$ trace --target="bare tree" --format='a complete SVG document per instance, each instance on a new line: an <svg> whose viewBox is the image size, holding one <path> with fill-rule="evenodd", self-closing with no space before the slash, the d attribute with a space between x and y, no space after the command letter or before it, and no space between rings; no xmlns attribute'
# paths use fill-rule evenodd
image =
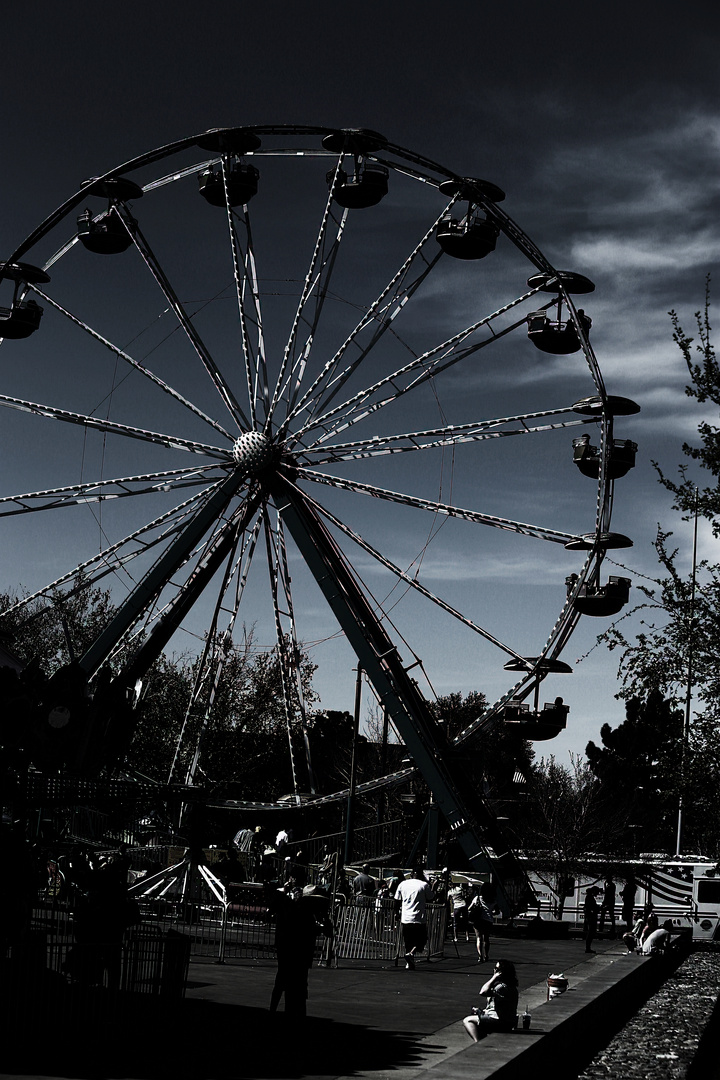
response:
<svg viewBox="0 0 720 1080"><path fill-rule="evenodd" d="M588 763L577 755L571 755L571 767L559 764L554 756L541 760L533 768L528 787L528 796L524 818L518 828L533 871L554 896L553 911L556 918L561 919L570 882L584 869L588 854L606 853L622 831L623 820L610 809L603 795L601 782L593 773Z"/></svg>

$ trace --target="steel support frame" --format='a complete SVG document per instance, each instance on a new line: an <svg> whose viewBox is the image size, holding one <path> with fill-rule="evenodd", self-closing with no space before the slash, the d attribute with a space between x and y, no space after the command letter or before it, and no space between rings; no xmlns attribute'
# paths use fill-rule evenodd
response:
<svg viewBox="0 0 720 1080"><path fill-rule="evenodd" d="M240 471L232 471L216 489L210 498L181 531L179 535L140 581L118 609L109 624L80 659L79 664L89 678L95 674L106 660L126 632L154 600L170 578L189 557L192 551L226 508L246 479ZM166 637L158 649L157 656L191 604L190 595L194 599L198 594L200 588L187 591L182 614L171 620L165 620ZM258 505L258 501L253 503L254 508Z"/></svg>
<svg viewBox="0 0 720 1080"><path fill-rule="evenodd" d="M272 485L272 497L306 564L316 580L363 668L372 682L381 704L387 711L402 737L413 760L428 785L439 808L474 870L493 873L500 888L499 902L505 913L510 916L529 885L521 865L509 847L493 814L472 782L463 772L456 752L447 742L418 686L405 669L395 646L377 617L344 556L313 507L299 488L278 475Z"/></svg>

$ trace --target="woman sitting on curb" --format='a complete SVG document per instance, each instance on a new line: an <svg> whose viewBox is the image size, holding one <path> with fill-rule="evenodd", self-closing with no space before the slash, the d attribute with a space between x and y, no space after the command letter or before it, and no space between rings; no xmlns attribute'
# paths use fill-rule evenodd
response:
<svg viewBox="0 0 720 1080"><path fill-rule="evenodd" d="M512 1031L517 1023L518 991L518 982L513 962L501 958L496 962L494 973L478 992L488 997L486 1008L480 1013L475 1006L471 1014L463 1019L463 1025L473 1041L477 1042L493 1031Z"/></svg>

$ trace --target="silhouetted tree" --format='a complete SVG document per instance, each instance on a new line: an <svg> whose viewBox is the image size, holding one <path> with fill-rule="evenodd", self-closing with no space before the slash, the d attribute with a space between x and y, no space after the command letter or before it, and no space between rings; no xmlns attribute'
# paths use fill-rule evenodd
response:
<svg viewBox="0 0 720 1080"><path fill-rule="evenodd" d="M516 826L530 866L555 897L554 912L556 918L561 918L570 882L585 869L588 855L606 854L614 849L624 823L623 817L606 797L601 782L587 763L572 754L570 767L562 765L552 755L534 765L528 784L524 813Z"/></svg>
<svg viewBox="0 0 720 1080"><path fill-rule="evenodd" d="M635 824L642 827L642 847L674 851L678 801L683 796L683 849L712 856L720 849L720 816L717 794L720 789L720 669L716 660L720 652L720 564L705 560L698 563L694 577L678 570L678 549L668 545L672 533L658 529L655 544L661 575L637 586L645 598L599 637L610 650L620 649L618 673L622 684L617 696L627 701L627 719L613 731L607 724L601 733L603 748L588 744L587 752L594 770L628 807ZM682 444L683 453L712 476L714 482L702 488L688 475L689 464L679 466L680 482L672 481L654 461L662 485L674 495L673 507L687 518L697 513L711 522L715 537L720 536L720 427L704 421L697 426L701 445ZM720 370L711 339L709 281L707 277L704 309L695 313L699 343L685 333L675 312L670 312L675 339L691 379L684 392L699 403L720 406ZM683 724L688 707L690 719L687 741L683 746ZM639 619L640 630L630 633Z"/></svg>
<svg viewBox="0 0 720 1080"><path fill-rule="evenodd" d="M589 741L586 752L590 768L600 782L606 799L627 817L627 824L640 832L638 840L644 851L670 851L674 842L677 813L678 776L683 728L683 713L671 699L665 699L660 691L652 690L643 697L635 696L626 702L626 719L615 728L605 723L601 729L601 746ZM625 842L626 850L631 854L634 842L629 833Z"/></svg>
<svg viewBox="0 0 720 1080"><path fill-rule="evenodd" d="M720 408L720 368L711 339L710 310L710 275L707 276L704 308L694 314L699 339L692 349L694 338L684 333L675 310L670 312L673 329L673 339L682 353L691 381L685 388L685 393L702 404L710 402ZM710 473L715 482L700 490L697 505L700 514L711 521L715 535L720 537L720 429L717 425L702 421L698 426L701 446L683 445L683 453ZM688 465L679 466L680 482L674 482L664 474L659 465L654 462L662 483L675 497L673 508L689 515L694 513L696 502L696 484L687 474ZM698 363L694 356L694 352L700 356Z"/></svg>

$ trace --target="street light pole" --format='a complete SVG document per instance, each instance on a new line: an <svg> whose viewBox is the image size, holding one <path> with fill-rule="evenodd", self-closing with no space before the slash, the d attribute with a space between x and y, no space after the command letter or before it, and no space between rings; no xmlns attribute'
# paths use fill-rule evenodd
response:
<svg viewBox="0 0 720 1080"><path fill-rule="evenodd" d="M693 679L696 585L699 490L696 486L695 497L693 542L690 605L689 613L688 638L687 673L681 761L681 785L678 804L678 812L676 846L676 858L680 858L682 841L686 757L689 738Z"/></svg>
<svg viewBox="0 0 720 1080"><path fill-rule="evenodd" d="M353 729L352 750L350 780L347 805L344 863L347 867L352 857L354 825L354 809L356 782L356 754L359 729L363 670L358 664L357 672Z"/></svg>

